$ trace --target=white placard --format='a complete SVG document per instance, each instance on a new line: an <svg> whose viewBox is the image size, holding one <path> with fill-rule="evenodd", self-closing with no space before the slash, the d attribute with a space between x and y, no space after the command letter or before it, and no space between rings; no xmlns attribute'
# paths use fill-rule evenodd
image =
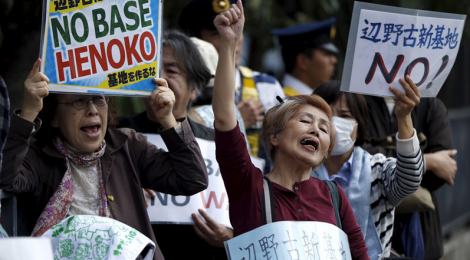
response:
<svg viewBox="0 0 470 260"><path fill-rule="evenodd" d="M238 236L225 242L225 246L229 259L233 260L246 259L256 260L257 259L284 259L288 260L293 259L326 259L351 260L351 255L347 235L341 230L335 226L324 222L306 221L281 221L265 225L251 231Z"/></svg>
<svg viewBox="0 0 470 260"><path fill-rule="evenodd" d="M389 90L390 85L404 92L399 80L409 74L417 86L422 97L435 97L443 85L455 62L462 38L466 15L459 15L408 9L356 2L354 8L341 89L345 91L378 96L394 96Z"/></svg>
<svg viewBox="0 0 470 260"><path fill-rule="evenodd" d="M231 228L229 216L228 198L223 181L215 156L215 142L202 139L196 138L200 148L203 157L205 161L209 178L209 185L207 189L199 193L192 196L175 196L157 192L157 197L150 200L150 205L147 209L151 222L155 224L162 224L166 223L179 224L194 224L190 214L198 213L198 209L202 209L207 212L209 216L219 223L223 225ZM160 135L154 134L145 134L150 142L162 149L168 150ZM264 160L256 157L251 157L253 164L260 169L264 169Z"/></svg>

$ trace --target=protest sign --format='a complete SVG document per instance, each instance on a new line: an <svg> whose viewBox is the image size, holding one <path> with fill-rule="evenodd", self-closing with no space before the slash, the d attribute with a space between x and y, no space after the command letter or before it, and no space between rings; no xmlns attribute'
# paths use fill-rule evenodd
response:
<svg viewBox="0 0 470 260"><path fill-rule="evenodd" d="M41 47L41 55L43 62L40 69L49 79L49 88L51 92L68 93L101 93L112 95L149 96L155 88L154 78L160 75L161 27L163 0L44 0Z"/></svg>
<svg viewBox="0 0 470 260"><path fill-rule="evenodd" d="M253 260L260 259L271 259L275 260L288 259L341 259L348 260L352 259L349 247L348 238L344 232L335 226L328 223L312 221L281 221L265 225L224 242L226 251L230 260L249 259Z"/></svg>
<svg viewBox="0 0 470 260"><path fill-rule="evenodd" d="M342 80L341 90L358 93L380 96L394 96L388 89L390 85L404 92L399 80L409 74L417 86L422 97L435 97L444 83L456 59L463 34L463 30L466 16L462 15L416 10L365 3L355 1Z"/></svg>
<svg viewBox="0 0 470 260"><path fill-rule="evenodd" d="M151 222L162 224L166 223L179 224L194 224L190 214L198 213L198 209L202 209L207 212L209 216L219 223L223 225L231 228L229 216L229 207L228 199L224 184L215 156L215 142L202 139L196 138L206 164L209 180L209 184L207 189L199 193L192 196L175 196L157 192L157 197L150 199L150 206L147 208L149 216ZM150 142L162 149L167 149L160 135L154 134L145 134ZM264 169L264 160L256 157L251 157L253 164L260 169Z"/></svg>
<svg viewBox="0 0 470 260"><path fill-rule="evenodd" d="M137 259L148 260L152 260L155 250L155 243L149 238L130 226L121 222L108 217L95 216L91 215L74 215L64 219L45 232L41 237L48 239L52 247L53 255L47 260L89 260L93 259L122 260Z"/></svg>

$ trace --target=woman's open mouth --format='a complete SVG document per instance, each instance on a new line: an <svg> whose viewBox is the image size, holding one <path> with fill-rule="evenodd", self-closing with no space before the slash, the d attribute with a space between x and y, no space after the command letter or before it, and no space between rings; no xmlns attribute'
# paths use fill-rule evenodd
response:
<svg viewBox="0 0 470 260"><path fill-rule="evenodd" d="M300 143L302 146L308 150L312 151L316 151L318 147L319 143L318 140L311 138L304 138Z"/></svg>
<svg viewBox="0 0 470 260"><path fill-rule="evenodd" d="M99 124L92 124L85 126L80 128L80 129L87 137L91 138L95 138L99 136L100 135L100 131L101 125Z"/></svg>

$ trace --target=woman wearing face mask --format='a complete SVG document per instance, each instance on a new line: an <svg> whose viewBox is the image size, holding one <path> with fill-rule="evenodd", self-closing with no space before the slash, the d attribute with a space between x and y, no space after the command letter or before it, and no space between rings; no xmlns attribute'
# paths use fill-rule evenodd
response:
<svg viewBox="0 0 470 260"><path fill-rule="evenodd" d="M323 98L331 107L333 114L332 120L337 132L335 145L331 157L321 166L316 170L312 172L312 176L322 179L334 180L344 189L364 235L370 259L379 259L383 256L389 257L391 247L391 238L393 231L394 209L403 199L418 189L424 169L424 162L419 145L418 139L414 130L410 114L414 107L419 103L420 97L419 91L408 75L405 80L399 79L407 95L390 86L390 91L395 95L394 99L397 104L395 111L397 116L399 132L397 134L397 158L388 158L381 154L370 155L360 147L366 137L369 122L367 104L363 95L339 91L341 82L336 80L323 84L314 92Z"/></svg>

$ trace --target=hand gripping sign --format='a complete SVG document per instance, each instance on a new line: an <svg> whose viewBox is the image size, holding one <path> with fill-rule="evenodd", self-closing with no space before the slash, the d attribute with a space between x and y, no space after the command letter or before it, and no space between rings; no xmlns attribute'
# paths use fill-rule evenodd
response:
<svg viewBox="0 0 470 260"><path fill-rule="evenodd" d="M215 142L202 139L196 138L206 164L209 181L209 185L207 189L199 193L192 196L175 196L162 193L156 192L157 196L150 199L150 205L147 209L151 223L156 224L181 224L190 225L194 224L191 214L198 212L198 209L203 209L209 216L222 225L231 228L229 216L229 203L224 184L215 156ZM166 146L160 135L154 134L145 134L150 142L154 144L158 147L167 150ZM264 160L256 157L251 157L253 164L260 169L264 169Z"/></svg>
<svg viewBox="0 0 470 260"><path fill-rule="evenodd" d="M265 225L224 242L226 251L229 260L249 259L253 260L260 259L284 260L297 259L336 259L348 260L352 259L349 247L348 238L344 232L335 226L328 223L311 221L280 221Z"/></svg>
<svg viewBox="0 0 470 260"><path fill-rule="evenodd" d="M462 15L416 10L365 3L355 1L342 80L341 90L358 93L380 96L394 96L387 88L391 85L404 92L398 80L409 74L417 86L422 97L435 97L444 83L456 59L463 34L463 30L466 16Z"/></svg>
<svg viewBox="0 0 470 260"><path fill-rule="evenodd" d="M151 79L159 76L161 45L161 36L162 0L44 0L44 7L41 49L41 56L43 60L41 71L50 79L49 86L51 92L72 93L103 93L113 95L138 95L149 96L156 86Z"/></svg>

